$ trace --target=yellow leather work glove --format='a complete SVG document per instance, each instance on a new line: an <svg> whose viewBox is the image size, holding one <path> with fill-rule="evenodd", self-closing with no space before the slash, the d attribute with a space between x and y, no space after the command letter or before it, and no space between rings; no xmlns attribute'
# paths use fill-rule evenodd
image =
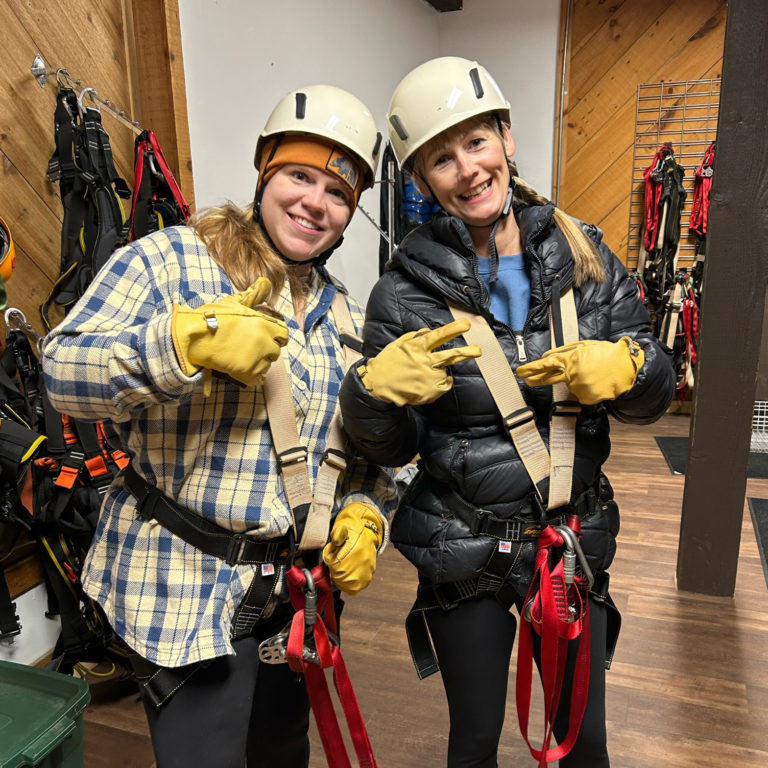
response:
<svg viewBox="0 0 768 768"><path fill-rule="evenodd" d="M267 306L256 307L270 295L271 285L267 278L261 276L248 289L195 309L175 304L173 308L172 333L174 347L182 370L188 376L195 374L200 368L225 374L241 384L248 386L260 384L271 363L279 357L280 349L288 342L288 330L285 322L279 314Z"/></svg>
<svg viewBox="0 0 768 768"><path fill-rule="evenodd" d="M424 329L407 333L390 343L376 355L358 368L363 385L377 399L400 406L427 404L449 391L453 383L452 377L446 374L445 367L481 356L480 346L472 345L435 352L433 350L467 331L471 325L467 319L460 319L433 330Z"/></svg>
<svg viewBox="0 0 768 768"><path fill-rule="evenodd" d="M352 502L340 510L334 523L329 542L323 550L323 560L328 566L334 583L345 593L352 595L367 587L371 580L377 564L377 555L383 539L383 524L379 513L363 502Z"/></svg>
<svg viewBox="0 0 768 768"><path fill-rule="evenodd" d="M516 373L531 386L550 385L564 381L573 395L583 404L589 405L616 398L630 389L634 384L637 372L644 363L644 350L627 335L616 342L589 340L579 341L549 350L538 360L517 367Z"/></svg>

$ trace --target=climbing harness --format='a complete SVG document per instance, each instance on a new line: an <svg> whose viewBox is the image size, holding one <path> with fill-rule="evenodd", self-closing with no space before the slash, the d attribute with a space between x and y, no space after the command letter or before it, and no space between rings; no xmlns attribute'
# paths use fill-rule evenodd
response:
<svg viewBox="0 0 768 768"><path fill-rule="evenodd" d="M49 667L69 674L78 662L123 659L126 649L114 635L99 606L84 594L80 578L82 564L92 537L102 497L112 479L129 460L123 452L108 445L102 425L77 421L52 410L45 394L40 366L37 356L40 339L19 309L10 307L4 314L8 330L2 362L4 396L0 408L2 432L15 422L20 472L27 466L32 490L32 503L27 507L18 503L5 506L5 516L37 543L48 595L47 615L58 615L61 620L61 630ZM5 448L2 455L13 456Z"/></svg>
<svg viewBox="0 0 768 768"><path fill-rule="evenodd" d="M135 169L134 188L130 219L128 224L129 234L125 241L134 240L162 228L182 224L190 215L190 208L167 162L154 132L146 129L135 140Z"/></svg>
<svg viewBox="0 0 768 768"><path fill-rule="evenodd" d="M345 717L360 768L376 768L376 763L366 729L340 648L336 616L334 609L330 575L326 565L321 564L310 570L293 566L286 574L291 602L296 612L289 626L273 637L262 642L258 648L261 662L273 664L287 662L292 670L304 676L311 707L315 717L329 768L351 768L350 762L330 695L324 669L333 669L333 679Z"/></svg>
<svg viewBox="0 0 768 768"><path fill-rule="evenodd" d="M130 198L130 190L115 168L109 138L102 125L100 110L82 105L82 98L88 89L84 89L78 97L72 89L60 86L54 118L54 132L55 149L48 166L47 176L50 182L58 182L63 209L60 273L50 293L39 309L47 330L52 327L48 315L52 301L66 309L77 300L120 242L124 217L121 199Z"/></svg>
<svg viewBox="0 0 768 768"><path fill-rule="evenodd" d="M590 670L590 629L588 593L595 580L579 544L580 517L572 513L564 525L546 525L540 534L534 576L523 605L520 631L516 685L516 701L520 728L531 753L541 768L549 762L562 758L572 749L578 735L586 705ZM541 749L534 748L529 741L528 730L532 682L534 630L541 637L541 680L544 693L545 733ZM579 640L570 700L568 732L556 748L550 748L554 724L559 706L569 641ZM555 561L552 556L553 547L564 547L563 555ZM576 570L577 559L581 572Z"/></svg>
<svg viewBox="0 0 768 768"><path fill-rule="evenodd" d="M257 566L253 579L232 620L232 636L234 640L251 635L285 576L295 614L290 626L260 644L259 655L264 663L288 662L294 670L303 674L330 768L346 768L350 765L331 703L322 669L333 667L336 684L360 763L365 768L375 768L376 763L340 651L329 574L324 564L303 572L292 564L299 553L305 562L312 560L327 541L339 474L346 468L345 438L337 406L328 433L325 449L312 493L307 465L307 449L300 444L287 370L282 355L270 368L264 383L265 403L285 494L293 515L293 525L286 536L262 541L243 533L235 533L190 512L167 497L129 466L124 474L126 489L137 499L137 513L145 520L153 519L196 548L231 565L246 564ZM190 665L178 669L160 668L134 660L134 666L152 669L143 685L155 706L161 706L200 666ZM359 359L361 348L344 294L338 288L331 303L331 316L340 336L347 368Z"/></svg>
<svg viewBox="0 0 768 768"><path fill-rule="evenodd" d="M570 619L568 633L572 639L581 636L580 645L588 651L578 656L576 675L589 680L589 614L587 608L587 593L592 576L583 555L578 557L579 572L570 555L580 553L578 520L596 505L594 490L572 497L572 479L575 450L575 426L582 407L563 384L553 385L549 450L536 427L534 410L526 404L505 354L485 319L449 302L449 308L455 319L467 318L471 326L463 335L467 343L479 345L484 353L476 361L498 409L504 425L534 485L534 491L503 519L473 505L448 486L435 486L448 511L467 525L473 536L486 536L497 542L481 574L477 578L438 584L421 584L417 598L405 622L412 657L420 679L440 669L430 641L426 612L437 609L448 610L459 602L478 595L492 595L508 610L524 597L510 581L518 560L538 549L537 565L539 577L530 585L528 604L532 599L535 610L521 610L521 625L540 633L542 610L547 617L561 608L553 591L541 591L539 584L551 585L553 576L543 573L545 562L557 573L573 564L574 582L580 601L571 603L579 620L570 611L564 615ZM551 343L554 348L578 339L578 323L572 287L562 290L559 275L553 282L550 310ZM558 709L565 666L564 657L553 656L555 667L543 680L549 720L541 752L550 760L548 746L553 718ZM518 649L518 674L524 674L531 661L531 646L522 642ZM576 734L586 705L586 697L571 702ZM417 488L423 476L417 475L412 484ZM527 722L520 725L527 740ZM548 617L547 634L552 623Z"/></svg>
<svg viewBox="0 0 768 768"><path fill-rule="evenodd" d="M26 343L22 332L16 326L17 311L23 318L23 313L10 307L4 315L8 333L7 343L0 359L0 528L3 544L11 541L0 556L0 640L11 640L20 633L22 627L5 577L3 561L12 550L23 532L29 533L31 525L31 511L25 498L25 489L28 483L30 464L43 449L46 438L32 428L33 413L28 400L18 383L16 356L23 354L23 350L14 348L22 343L18 336Z"/></svg>
<svg viewBox="0 0 768 768"><path fill-rule="evenodd" d="M710 194L714 171L715 149L715 142L712 142L707 148L702 159L695 173L693 199L689 227L690 231L702 238L707 234Z"/></svg>
<svg viewBox="0 0 768 768"><path fill-rule="evenodd" d="M680 219L687 192L683 188L684 167L676 162L672 143L664 143L656 153L652 162L644 171L645 187L643 246L647 254L644 259L643 277L647 288L647 296L651 304L661 304L668 289L673 283L678 260L680 241ZM652 320L656 317L652 311Z"/></svg>
<svg viewBox="0 0 768 768"><path fill-rule="evenodd" d="M707 237L710 203L710 194L714 173L715 151L715 142L712 142L706 150L702 159L695 173L693 199L689 227L689 231L697 237L696 262L692 270L692 278L697 296L701 296L703 281L703 268L707 247Z"/></svg>

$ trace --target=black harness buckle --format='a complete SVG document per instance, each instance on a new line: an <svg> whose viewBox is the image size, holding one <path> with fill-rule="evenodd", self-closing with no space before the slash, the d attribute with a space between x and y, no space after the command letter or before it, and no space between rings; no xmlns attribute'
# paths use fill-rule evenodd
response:
<svg viewBox="0 0 768 768"><path fill-rule="evenodd" d="M491 512L483 509L477 509L470 522L470 530L473 536L476 536L481 533L485 533L487 525L487 523L491 516Z"/></svg>
<svg viewBox="0 0 768 768"><path fill-rule="evenodd" d="M277 454L277 459L280 467L282 467L302 462L306 462L308 457L308 449L304 446L300 445L285 450Z"/></svg>
<svg viewBox="0 0 768 768"><path fill-rule="evenodd" d="M508 430L525 425L535 419L535 412L531 407L527 406L510 413L503 418L503 423Z"/></svg>
<svg viewBox="0 0 768 768"><path fill-rule="evenodd" d="M245 548L248 539L244 533L236 533L230 537L227 551L225 561L231 568L238 564Z"/></svg>
<svg viewBox="0 0 768 768"><path fill-rule="evenodd" d="M564 400L562 401L553 401L550 407L550 418L555 416L578 417L582 409L580 402L573 400Z"/></svg>

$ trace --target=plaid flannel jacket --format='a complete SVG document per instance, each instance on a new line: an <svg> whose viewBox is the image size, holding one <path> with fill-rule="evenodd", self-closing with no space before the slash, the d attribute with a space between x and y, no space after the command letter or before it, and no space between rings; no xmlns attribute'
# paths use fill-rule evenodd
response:
<svg viewBox="0 0 768 768"><path fill-rule="evenodd" d="M204 398L202 372L187 378L178 364L170 333L173 303L197 307L235 292L231 283L189 226L162 229L117 251L62 323L47 336L42 360L46 389L55 408L82 420L112 420L120 430L123 443L139 473L182 506L235 531L257 530L257 537L272 538L286 533L292 520L278 471L261 387L242 388L214 377L210 396ZM230 619L253 579L255 565L231 566L190 546L156 523L138 519L135 502L118 477L107 492L83 573L84 590L102 605L117 634L142 656L162 666L176 666L231 653ZM338 287L322 268L313 279L302 332L295 319L287 281L276 307L288 323L290 339L282 354L288 354L291 386L300 438L307 448L310 477L314 482L344 372L344 357L337 331L328 313ZM345 504L361 500L390 515L397 495L391 473L355 456L339 480L334 514ZM352 318L359 333L363 320L359 305L348 297Z"/></svg>

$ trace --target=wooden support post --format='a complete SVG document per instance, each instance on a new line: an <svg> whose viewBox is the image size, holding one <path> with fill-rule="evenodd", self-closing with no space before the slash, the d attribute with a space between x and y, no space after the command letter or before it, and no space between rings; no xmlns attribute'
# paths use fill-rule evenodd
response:
<svg viewBox="0 0 768 768"><path fill-rule="evenodd" d="M763 0L728 0L721 97L718 123L716 168L712 186L696 395L683 502L677 569L678 588L712 595L733 596L742 524L756 374L768 274L768 222L766 196L768 192L768 130L765 122L768 106L768 6Z"/></svg>
<svg viewBox="0 0 768 768"><path fill-rule="evenodd" d="M126 38L135 79L133 97L136 104L136 115L143 127L152 129L156 134L169 164L190 206L194 208L194 195L183 61L180 29L178 0L124 0L127 23Z"/></svg>

